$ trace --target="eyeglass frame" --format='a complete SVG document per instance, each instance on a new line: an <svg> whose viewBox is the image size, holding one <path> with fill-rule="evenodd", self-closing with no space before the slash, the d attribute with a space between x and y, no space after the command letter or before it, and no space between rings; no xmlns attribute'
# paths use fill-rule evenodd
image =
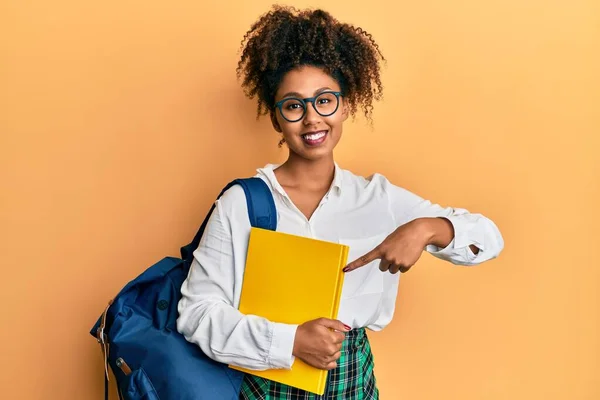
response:
<svg viewBox="0 0 600 400"><path fill-rule="evenodd" d="M332 115L336 113L339 108L340 102L340 95L341 97L343 92L339 91L326 90L312 97L302 99L297 97L287 97L275 103L275 107L279 110L280 115L287 121L291 123L297 122L301 120L305 117L308 107L306 103L310 102L312 104L313 108L319 115L323 117L327 117ZM337 103L335 110L328 114L322 114L316 109L315 102L317 98L324 94L332 94L336 97ZM295 120L290 120L284 116L282 109L283 103L290 100L296 100L300 102L303 106L303 111L302 116Z"/></svg>

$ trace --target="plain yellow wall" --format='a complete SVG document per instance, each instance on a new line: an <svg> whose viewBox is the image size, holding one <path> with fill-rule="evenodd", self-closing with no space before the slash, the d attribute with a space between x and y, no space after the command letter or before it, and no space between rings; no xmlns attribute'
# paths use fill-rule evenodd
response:
<svg viewBox="0 0 600 400"><path fill-rule="evenodd" d="M502 230L507 245L500 258L476 268L454 267L426 255L401 281L396 318L387 330L371 335L383 400L600 399L600 264L599 255L600 157L600 4L597 0L546 1L350 1L295 2L295 6L323 6L344 21L354 22L373 34L389 62L384 70L385 100L377 105L373 130L360 118L348 124L336 158L341 165L362 174L382 172L395 182L437 202L488 214ZM27 2L9 0L0 6L0 242L2 271L0 282L0 397L7 399L101 399L102 369L100 349L88 332L108 300L128 281L165 254L174 254L190 239L222 185L234 177L252 175L257 167L285 159L267 119L255 120L255 103L245 99L235 77L239 43L246 29L271 3L263 0L250 2L152 1L91 3L79 1Z"/></svg>

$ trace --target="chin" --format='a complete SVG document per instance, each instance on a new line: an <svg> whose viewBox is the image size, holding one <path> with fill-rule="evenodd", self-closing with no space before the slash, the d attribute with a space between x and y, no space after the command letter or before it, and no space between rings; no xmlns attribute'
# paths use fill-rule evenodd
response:
<svg viewBox="0 0 600 400"><path fill-rule="evenodd" d="M312 161L318 161L324 159L333 157L332 156L332 150L328 149L323 149L323 151L320 149L316 150L306 151L295 153L299 156L307 160Z"/></svg>

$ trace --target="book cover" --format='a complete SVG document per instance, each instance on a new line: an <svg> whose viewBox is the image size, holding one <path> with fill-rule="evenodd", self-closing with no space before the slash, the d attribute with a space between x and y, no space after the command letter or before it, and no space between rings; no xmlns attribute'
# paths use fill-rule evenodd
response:
<svg viewBox="0 0 600 400"><path fill-rule="evenodd" d="M321 317L336 319L338 312L344 276L343 269L347 262L349 247L342 244L257 228L251 228L244 278L239 308L242 313L260 316L274 322L298 324ZM308 391L319 395L324 393L328 371L317 369L296 358L291 370L275 369L260 371L252 370L230 365L234 369Z"/></svg>

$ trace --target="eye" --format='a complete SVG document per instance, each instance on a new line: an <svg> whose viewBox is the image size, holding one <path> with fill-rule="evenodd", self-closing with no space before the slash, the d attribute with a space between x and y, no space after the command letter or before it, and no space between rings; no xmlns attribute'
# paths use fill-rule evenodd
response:
<svg viewBox="0 0 600 400"><path fill-rule="evenodd" d="M333 93L328 92L324 92L317 97L315 105L322 107L327 106L334 105L337 100L337 99Z"/></svg>
<svg viewBox="0 0 600 400"><path fill-rule="evenodd" d="M291 113L296 113L303 112L304 107L302 103L296 99L291 98L293 99L288 99L283 102L282 107L282 111L288 112Z"/></svg>

